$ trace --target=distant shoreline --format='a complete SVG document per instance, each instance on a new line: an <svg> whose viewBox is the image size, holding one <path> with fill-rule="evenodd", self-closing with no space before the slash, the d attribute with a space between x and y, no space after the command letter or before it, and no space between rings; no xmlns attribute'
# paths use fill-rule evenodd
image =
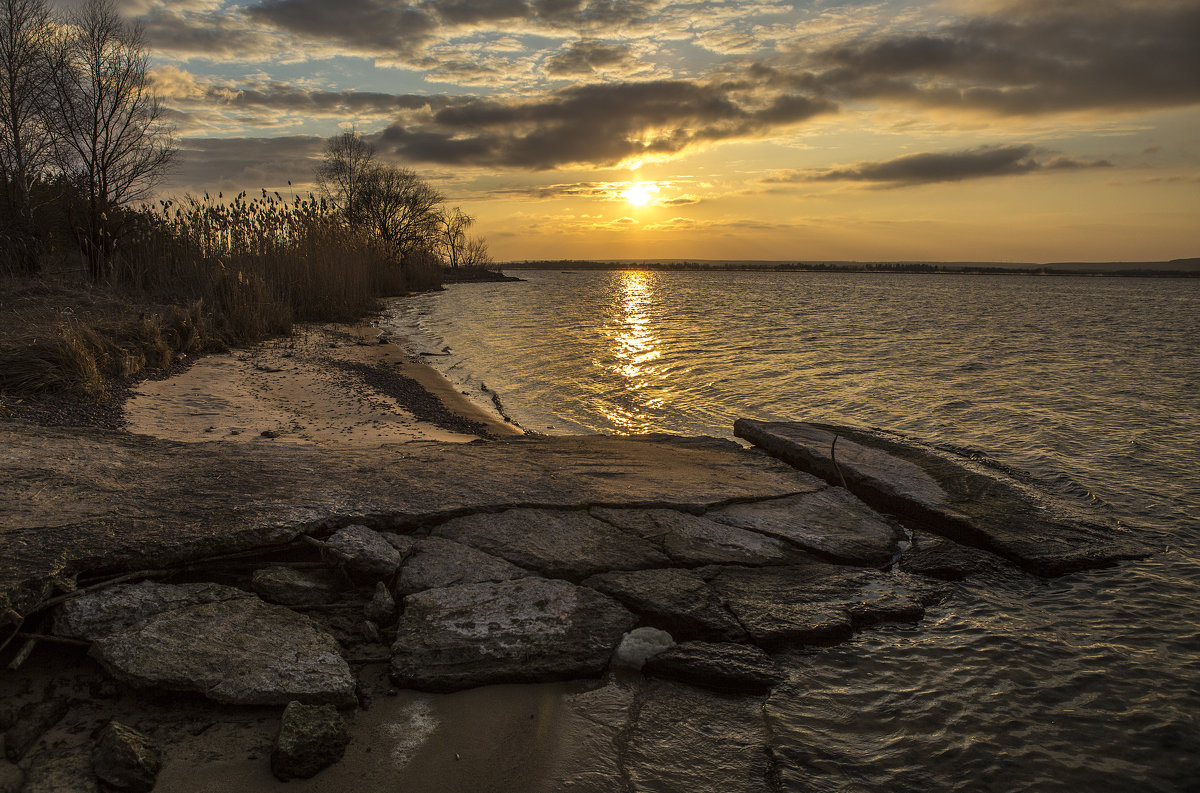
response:
<svg viewBox="0 0 1200 793"><path fill-rule="evenodd" d="M1154 262L1134 262L1021 264L1004 264L961 262L803 262L696 260L616 260L604 261L582 260L532 260L507 262L502 266L507 270L610 271L619 270L637 270L671 272L699 272L722 271L765 272L868 273L1054 276L1184 278L1200 278L1200 258Z"/></svg>

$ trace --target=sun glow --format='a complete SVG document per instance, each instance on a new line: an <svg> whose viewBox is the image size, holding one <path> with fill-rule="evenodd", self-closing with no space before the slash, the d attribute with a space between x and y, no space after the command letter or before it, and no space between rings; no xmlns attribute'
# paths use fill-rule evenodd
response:
<svg viewBox="0 0 1200 793"><path fill-rule="evenodd" d="M624 190L621 195L628 203L636 207L643 207L649 204L659 191L659 186L651 182L635 182L629 184Z"/></svg>

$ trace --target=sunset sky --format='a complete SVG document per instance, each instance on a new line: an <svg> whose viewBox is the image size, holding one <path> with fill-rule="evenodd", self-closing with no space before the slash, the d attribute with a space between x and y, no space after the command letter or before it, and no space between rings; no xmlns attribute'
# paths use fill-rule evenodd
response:
<svg viewBox="0 0 1200 793"><path fill-rule="evenodd" d="M125 0L122 10L145 25L158 85L177 130L182 158L162 191L305 190L326 137L353 127L377 145L382 156L418 171L477 220L496 258L688 258L1031 261L1167 259L1200 255L1200 0L953 0L672 2L657 0Z"/></svg>

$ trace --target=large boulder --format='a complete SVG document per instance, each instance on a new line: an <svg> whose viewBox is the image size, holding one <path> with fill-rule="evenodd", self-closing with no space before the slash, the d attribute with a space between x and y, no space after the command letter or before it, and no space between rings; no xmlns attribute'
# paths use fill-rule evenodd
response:
<svg viewBox="0 0 1200 793"><path fill-rule="evenodd" d="M156 614L129 629L94 641L90 653L115 677L132 685L198 692L220 702L239 704L285 704L294 699L309 703L328 703L341 706L355 704L355 681L336 641L307 617L253 597L187 606Z"/></svg>
<svg viewBox="0 0 1200 793"><path fill-rule="evenodd" d="M494 683L543 681L600 676L622 636L637 619L613 599L592 590L560 580L526 578L502 582L463 585L426 591L406 597L392 652L391 676L398 685L429 691L449 691Z"/></svg>
<svg viewBox="0 0 1200 793"><path fill-rule="evenodd" d="M671 560L645 540L616 528L580 510L549 510L520 508L493 514L477 514L451 520L435 528L432 534L472 546L524 568L537 571L545 576L578 580L595 573L611 570L638 569L669 565Z"/></svg>
<svg viewBox="0 0 1200 793"><path fill-rule="evenodd" d="M621 529L634 533L658 546L677 563L690 566L717 564L764 565L785 563L795 558L796 553L792 547L777 538L715 522L709 518L669 509L638 509L598 507L589 510L592 515ZM815 490L825 486L815 479Z"/></svg>
<svg viewBox="0 0 1200 793"><path fill-rule="evenodd" d="M718 522L784 539L820 556L842 563L881 567L888 564L898 553L902 532L894 522L877 513L849 492L840 488L826 487L819 491L778 499L730 505L708 512L707 517Z"/></svg>
<svg viewBox="0 0 1200 793"><path fill-rule="evenodd" d="M327 767L341 760L349 741L349 736L344 720L332 705L306 705L298 701L291 701L282 714L280 729L271 755L271 768L274 775L284 782L294 778L308 779Z"/></svg>
<svg viewBox="0 0 1200 793"><path fill-rule="evenodd" d="M93 641L127 629L156 614L185 606L231 601L255 597L250 593L233 587L208 583L166 584L147 580L135 583L120 584L80 595L64 602L55 609L52 632L57 635L69 638Z"/></svg>
<svg viewBox="0 0 1200 793"><path fill-rule="evenodd" d="M154 741L142 733L116 721L111 721L104 727L97 738L92 755L93 768L98 778L114 789L135 793L150 793L164 762L162 752Z"/></svg>
<svg viewBox="0 0 1200 793"><path fill-rule="evenodd" d="M381 578L388 578L396 572L402 561L401 551L388 542L381 534L361 525L350 525L336 531L326 542L327 549L336 557L345 563L350 570L368 577Z"/></svg>
<svg viewBox="0 0 1200 793"><path fill-rule="evenodd" d="M718 640L745 640L746 634L722 604L720 599L699 575L689 570L666 568L660 569L602 573L585 579L583 584L613 597L640 616L643 624L665 630L678 639L696 638Z"/></svg>
<svg viewBox="0 0 1200 793"><path fill-rule="evenodd" d="M396 588L397 594L412 594L423 590L463 584L500 581L530 576L530 572L498 557L461 543L439 537L427 537L416 541L411 555L404 561Z"/></svg>
<svg viewBox="0 0 1200 793"><path fill-rule="evenodd" d="M1085 503L1054 493L1029 478L947 451L857 428L801 422L764 422L738 419L734 433L799 468L845 487L876 508L896 514L923 528L965 544L990 550L1033 573L1050 576L1110 565L1117 560L1144 557L1148 550L1128 532L1120 530L1111 516Z"/></svg>

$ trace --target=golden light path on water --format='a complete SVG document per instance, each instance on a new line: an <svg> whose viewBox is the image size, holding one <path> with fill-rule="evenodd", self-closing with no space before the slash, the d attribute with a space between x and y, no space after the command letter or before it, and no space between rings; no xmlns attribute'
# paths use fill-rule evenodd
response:
<svg viewBox="0 0 1200 793"><path fill-rule="evenodd" d="M652 364L662 356L661 341L655 334L652 322L652 309L655 299L655 277L653 273L628 271L623 273L617 288L616 312L608 360L598 360L593 363L619 378L635 399L633 403L626 405L608 404L603 407L604 414L614 425L628 432L644 432L651 417L641 409L662 407L664 397L661 393L664 383L660 382L659 372ZM647 400L638 398L639 393L651 385L659 385L659 395Z"/></svg>

